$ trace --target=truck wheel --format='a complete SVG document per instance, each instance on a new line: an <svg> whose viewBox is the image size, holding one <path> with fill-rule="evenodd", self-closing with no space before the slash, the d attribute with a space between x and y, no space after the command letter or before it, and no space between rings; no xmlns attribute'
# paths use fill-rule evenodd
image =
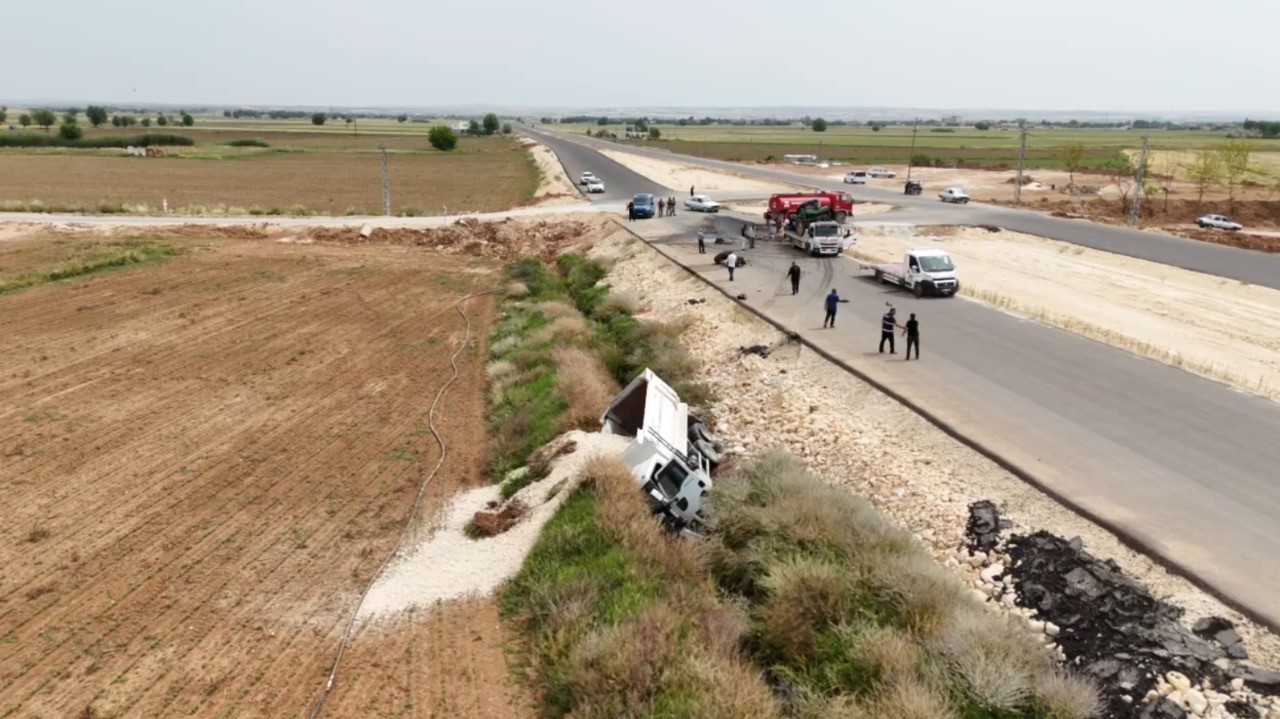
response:
<svg viewBox="0 0 1280 719"><path fill-rule="evenodd" d="M835 217L836 221L841 224L845 223L848 217L847 213L843 212L838 212Z"/></svg>
<svg viewBox="0 0 1280 719"><path fill-rule="evenodd" d="M923 297L924 293L924 288L923 283L919 282L914 284L913 290L915 297L919 298Z"/></svg>
<svg viewBox="0 0 1280 719"><path fill-rule="evenodd" d="M885 283L883 272L877 270L875 273L875 279L880 285Z"/></svg>

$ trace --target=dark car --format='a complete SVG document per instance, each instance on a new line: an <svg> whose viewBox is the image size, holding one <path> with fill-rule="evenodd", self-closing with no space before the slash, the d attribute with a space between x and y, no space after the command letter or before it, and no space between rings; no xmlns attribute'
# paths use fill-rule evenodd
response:
<svg viewBox="0 0 1280 719"><path fill-rule="evenodd" d="M904 194L909 195L918 195L922 194L922 183L917 180L907 180L904 189Z"/></svg>
<svg viewBox="0 0 1280 719"><path fill-rule="evenodd" d="M636 218L653 218L655 215L655 202L653 194L645 194L643 193L634 195L632 201Z"/></svg>

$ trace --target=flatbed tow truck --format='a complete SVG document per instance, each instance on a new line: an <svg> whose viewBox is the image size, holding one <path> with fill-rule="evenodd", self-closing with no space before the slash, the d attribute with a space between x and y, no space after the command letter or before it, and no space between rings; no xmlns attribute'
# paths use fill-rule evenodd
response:
<svg viewBox="0 0 1280 719"><path fill-rule="evenodd" d="M901 263L878 263L858 262L859 267L864 270L873 272L876 280L883 284L895 284L910 290L918 297L928 294L950 296L957 293L960 285L954 263L947 252L939 249L928 248L908 250Z"/></svg>

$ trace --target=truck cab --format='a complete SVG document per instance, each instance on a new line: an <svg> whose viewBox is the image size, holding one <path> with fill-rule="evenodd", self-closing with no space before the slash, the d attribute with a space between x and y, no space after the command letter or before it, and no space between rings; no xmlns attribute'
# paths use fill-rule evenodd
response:
<svg viewBox="0 0 1280 719"><path fill-rule="evenodd" d="M637 484L648 499L654 513L660 515L667 527L685 534L697 535L703 520L701 513L705 496L711 489L710 471L719 458L710 442L704 426L690 418L688 405L682 402L676 392L656 374L647 368L613 399L601 420L604 433L635 437L623 453L623 460L631 468Z"/></svg>
<svg viewBox="0 0 1280 719"><path fill-rule="evenodd" d="M654 195L646 193L636 194L632 199L635 215L638 218L653 218L655 214L655 204Z"/></svg>
<svg viewBox="0 0 1280 719"><path fill-rule="evenodd" d="M806 224L800 223L792 229L788 229L785 234L794 246L807 251L811 256L830 256L839 255L851 242L847 241L853 234L834 221L818 221Z"/></svg>
<svg viewBox="0 0 1280 719"><path fill-rule="evenodd" d="M904 265L906 276L904 286L912 289L917 296L932 294L948 296L958 291L959 283L954 262L946 251L938 249L915 249L907 252L904 259Z"/></svg>

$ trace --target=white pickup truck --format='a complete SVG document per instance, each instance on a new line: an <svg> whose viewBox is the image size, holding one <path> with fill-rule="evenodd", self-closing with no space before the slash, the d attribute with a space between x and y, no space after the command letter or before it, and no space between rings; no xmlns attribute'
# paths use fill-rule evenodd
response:
<svg viewBox="0 0 1280 719"><path fill-rule="evenodd" d="M788 229L784 230L784 235L792 245L807 252L810 256L835 256L840 254L854 242L851 231L842 227L837 221L818 221L810 224L799 231Z"/></svg>
<svg viewBox="0 0 1280 719"><path fill-rule="evenodd" d="M697 535L703 520L701 513L705 496L712 487L710 472L720 458L704 425L690 418L688 405L681 401L676 391L649 369L645 370L614 398L602 418L603 432L635 437L623 453L623 459L632 470L636 482L647 497L655 514L660 515L665 525L686 535Z"/></svg>
<svg viewBox="0 0 1280 719"><path fill-rule="evenodd" d="M947 252L943 250L930 248L909 250L901 263L892 263L880 264L859 262L859 266L864 270L872 271L878 282L896 284L912 291L918 298L928 293L947 297L956 294L959 288L959 281L954 263Z"/></svg>

